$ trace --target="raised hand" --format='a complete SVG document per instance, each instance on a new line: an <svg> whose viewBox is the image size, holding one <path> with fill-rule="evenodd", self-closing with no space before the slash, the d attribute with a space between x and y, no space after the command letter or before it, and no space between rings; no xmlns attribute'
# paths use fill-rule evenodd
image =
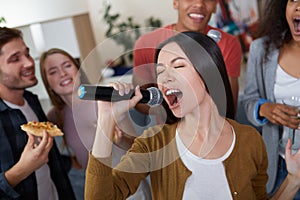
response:
<svg viewBox="0 0 300 200"><path fill-rule="evenodd" d="M109 115L113 115L115 121L119 121L119 118L131 108L135 106L142 97L142 95L140 92L139 86L138 85L135 89L135 96L129 100L120 101L112 103L112 102L99 101L98 104L98 110L99 116L104 115L102 114ZM120 93L118 94L122 96L126 94L127 94L133 89L133 85L128 83L124 83L117 82L109 84Z"/></svg>
<svg viewBox="0 0 300 200"><path fill-rule="evenodd" d="M48 162L48 155L51 148L53 144L53 138L49 136L47 132L45 130L42 138L36 138L38 139L38 143L35 142L35 139L33 135L29 134L28 135L28 140L27 144L24 149L20 159L19 162L29 170L34 171L39 168L43 165Z"/></svg>
<svg viewBox="0 0 300 200"><path fill-rule="evenodd" d="M285 158L287 166L288 173L294 177L300 187L300 153L299 149L295 154L292 154L292 149L291 151L292 145L291 139L288 139L288 140L285 151Z"/></svg>
<svg viewBox="0 0 300 200"><path fill-rule="evenodd" d="M28 141L22 153L19 161L9 170L5 173L6 178L8 182L11 186L15 186L20 182L27 177L36 170L48 162L48 156L49 152L53 145L53 138L49 136L47 132L45 130L42 138L38 138L38 140L36 143L34 135L28 134Z"/></svg>
<svg viewBox="0 0 300 200"><path fill-rule="evenodd" d="M93 147L92 149L92 153L95 157L100 158L108 157L111 154L113 138L116 125L122 123L127 123L127 114L130 108L132 108L143 98L138 85L135 89L135 95L129 100L120 101L116 102L112 102L98 101L98 118L96 134ZM118 82L110 84L114 89L118 91L121 96L129 93L132 88L133 90L133 85L128 83L123 83Z"/></svg>

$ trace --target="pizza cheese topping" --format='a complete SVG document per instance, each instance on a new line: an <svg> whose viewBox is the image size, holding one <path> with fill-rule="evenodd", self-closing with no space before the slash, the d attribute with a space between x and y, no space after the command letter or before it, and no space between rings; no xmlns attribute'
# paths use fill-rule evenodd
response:
<svg viewBox="0 0 300 200"><path fill-rule="evenodd" d="M48 134L52 137L58 136L62 136L63 134L61 130L56 125L51 122L47 121L48 122L43 122L31 121L26 124L21 125L21 129L29 133L42 138L44 130L46 130Z"/></svg>
<svg viewBox="0 0 300 200"><path fill-rule="evenodd" d="M54 128L59 128L51 122L47 121L48 122L41 122L31 121L26 124L32 126L39 128L42 128L48 130L50 130Z"/></svg>

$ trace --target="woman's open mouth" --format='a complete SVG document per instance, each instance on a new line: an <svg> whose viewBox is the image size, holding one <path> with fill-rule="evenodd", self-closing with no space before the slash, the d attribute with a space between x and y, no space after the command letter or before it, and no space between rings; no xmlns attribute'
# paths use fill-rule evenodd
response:
<svg viewBox="0 0 300 200"><path fill-rule="evenodd" d="M296 35L300 35L300 17L297 17L293 19L294 31Z"/></svg>
<svg viewBox="0 0 300 200"><path fill-rule="evenodd" d="M183 94L180 90L176 89L170 89L166 91L165 94L166 97L169 105L171 106L169 107L176 107L179 102L183 96Z"/></svg>

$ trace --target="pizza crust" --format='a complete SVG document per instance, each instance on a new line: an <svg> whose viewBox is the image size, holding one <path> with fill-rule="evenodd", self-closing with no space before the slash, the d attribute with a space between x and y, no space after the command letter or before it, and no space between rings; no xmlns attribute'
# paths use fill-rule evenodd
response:
<svg viewBox="0 0 300 200"><path fill-rule="evenodd" d="M50 122L38 122L32 121L25 124L21 125L21 129L33 135L38 137L42 137L43 135L43 131L46 130L48 134L52 137L58 136L62 136L64 135L60 129L57 126Z"/></svg>

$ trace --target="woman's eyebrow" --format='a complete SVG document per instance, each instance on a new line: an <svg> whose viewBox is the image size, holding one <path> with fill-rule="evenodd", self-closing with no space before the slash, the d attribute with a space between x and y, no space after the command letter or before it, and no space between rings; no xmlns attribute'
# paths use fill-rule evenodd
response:
<svg viewBox="0 0 300 200"><path fill-rule="evenodd" d="M180 59L186 60L186 58L182 57L177 57L173 59L169 62L172 64L178 60L182 60ZM166 66L162 63L158 63L157 65L156 63L156 67L160 67L159 66L163 67Z"/></svg>
<svg viewBox="0 0 300 200"><path fill-rule="evenodd" d="M187 60L183 57L177 57L173 59L173 61L172 59L170 63L172 64L178 60L182 60L180 59Z"/></svg>
<svg viewBox="0 0 300 200"><path fill-rule="evenodd" d="M62 62L62 65L72 63L70 60L66 60Z"/></svg>
<svg viewBox="0 0 300 200"><path fill-rule="evenodd" d="M50 66L47 71L48 72L54 69L57 69L59 67L55 66Z"/></svg>

